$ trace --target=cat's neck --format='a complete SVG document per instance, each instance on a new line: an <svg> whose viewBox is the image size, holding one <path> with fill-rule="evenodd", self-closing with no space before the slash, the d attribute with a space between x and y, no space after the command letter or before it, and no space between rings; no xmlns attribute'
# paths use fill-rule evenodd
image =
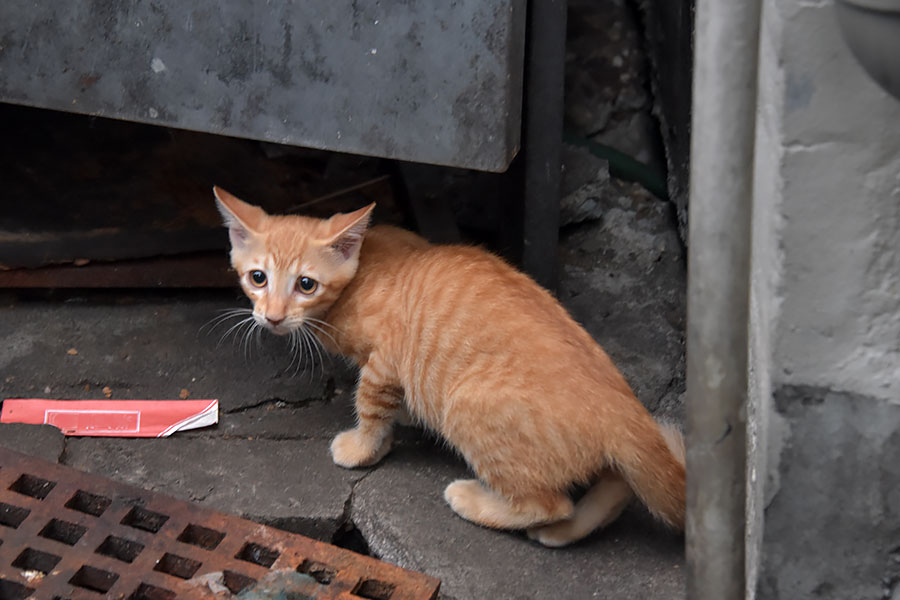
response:
<svg viewBox="0 0 900 600"><path fill-rule="evenodd" d="M365 362L377 338L386 325L401 326L401 307L372 301L372 297L377 297L400 285L399 277L406 262L415 259L415 254L429 247L429 243L417 235L395 227L377 226L368 232L361 248L359 266L356 274L323 318L335 328L336 351L361 363ZM373 307L378 307L375 313Z"/></svg>

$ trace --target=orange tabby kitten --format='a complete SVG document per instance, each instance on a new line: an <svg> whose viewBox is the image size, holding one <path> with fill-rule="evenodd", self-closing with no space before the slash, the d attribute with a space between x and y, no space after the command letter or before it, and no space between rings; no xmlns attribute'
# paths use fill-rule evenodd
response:
<svg viewBox="0 0 900 600"><path fill-rule="evenodd" d="M635 493L658 518L682 530L685 517L685 468L680 433L657 425L603 350L548 292L500 259L475 247L432 245L415 234L392 227L367 227L374 205L325 220L296 216L272 216L218 188L213 188L232 241L231 259L244 290L253 302L256 322L281 335L309 326L327 349L353 358L361 368L355 402L359 425L336 436L331 446L334 463L349 468L374 465L391 450L393 422L406 411L418 422L441 434L465 459L480 479L452 481L443 494L448 504L463 518L492 528L527 529L529 536L548 546L561 546L581 538L617 517ZM567 492L575 484L593 484L575 506Z"/></svg>

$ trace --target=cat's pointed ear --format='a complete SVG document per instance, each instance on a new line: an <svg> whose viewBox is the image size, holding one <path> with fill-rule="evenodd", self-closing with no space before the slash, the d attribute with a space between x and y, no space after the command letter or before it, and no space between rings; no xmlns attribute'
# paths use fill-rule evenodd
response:
<svg viewBox="0 0 900 600"><path fill-rule="evenodd" d="M375 207L375 202L352 213L334 215L327 221L328 233L324 243L343 260L357 256L365 233L370 223L372 211Z"/></svg>
<svg viewBox="0 0 900 600"><path fill-rule="evenodd" d="M261 208L244 202L220 187L214 186L213 191L218 209L222 215L229 230L229 237L233 247L240 248L246 245L251 236L258 232L267 215Z"/></svg>

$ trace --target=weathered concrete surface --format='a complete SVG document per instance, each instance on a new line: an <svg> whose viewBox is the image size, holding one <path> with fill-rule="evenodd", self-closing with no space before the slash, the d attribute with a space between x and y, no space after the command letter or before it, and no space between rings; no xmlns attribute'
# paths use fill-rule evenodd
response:
<svg viewBox="0 0 900 600"><path fill-rule="evenodd" d="M62 457L65 446L64 436L56 427L45 425L5 424L0 424L0 446L28 455L33 456L52 462L58 462Z"/></svg>
<svg viewBox="0 0 900 600"><path fill-rule="evenodd" d="M771 265L784 287L778 298L781 322L792 326L775 328L773 352L780 380L786 383L819 384L885 398L900 396L900 182L900 129L887 125L900 122L900 104L866 76L843 43L829 3L796 5L768 2L763 31L764 51L773 63L763 74L760 92L768 102L760 125L767 145L759 150L773 156L774 163L759 171L757 181L770 180L760 195L760 209L767 221L760 226L776 224L781 246ZM769 190L776 194L767 200Z"/></svg>
<svg viewBox="0 0 900 600"><path fill-rule="evenodd" d="M281 338L260 337L260 347L246 354L229 339L216 346L225 328L207 334L199 329L222 309L244 303L230 292L129 295L115 292L26 299L7 294L0 310L0 331L9 332L7 344L0 348L0 397L103 398L105 386L114 398L135 399L177 398L184 388L195 398L220 398L220 422L216 427L186 432L164 440L68 439L64 456L58 435L38 429L47 440L32 442L16 433L16 446L43 452L53 460L62 455L66 464L184 498L201 501L219 509L329 541L346 519L344 508L352 483L363 475L333 466L327 450L331 437L354 423L350 399L356 375L338 357L296 374Z"/></svg>
<svg viewBox="0 0 900 600"><path fill-rule="evenodd" d="M442 598L455 600L549 598L581 599L591 598L615 600L646 599L672 600L683 597L683 539L655 522L641 509L632 510L607 529L574 546L564 549L548 549L527 540L522 533L497 532L476 526L456 516L442 499L443 488L456 478L467 476L465 465L448 452L426 441L396 447L381 466L357 485L352 502L354 521L365 536L372 550L391 562L429 573L442 579Z"/></svg>
<svg viewBox="0 0 900 600"><path fill-rule="evenodd" d="M684 366L685 271L683 252L675 226L672 205L654 198L639 186L613 181L602 195L596 196L596 203L602 213L602 219L565 229L561 237L561 268L559 298L611 356L644 404L652 411L676 420L683 416Z"/></svg>
<svg viewBox="0 0 900 600"><path fill-rule="evenodd" d="M774 390L775 410L792 425L780 452L779 488L773 491L765 509L765 550L762 557L762 577L757 592L759 597L776 600L816 598L835 600L851 598L895 598L900 591L900 460L900 404L855 394L814 387L786 385Z"/></svg>
<svg viewBox="0 0 900 600"><path fill-rule="evenodd" d="M328 452L328 442L319 440L254 440L238 439L220 440L171 438L159 440L126 440L106 438L68 440L65 463L73 467L152 490L195 502L260 522L312 537L329 541L346 519L345 502L354 483L365 475L365 471L349 471L334 465Z"/></svg>
<svg viewBox="0 0 900 600"><path fill-rule="evenodd" d="M227 411L220 415L220 422L216 428L207 430L191 430L178 435L183 437L202 438L212 437L265 439L274 440L308 439L329 440L338 433L355 425L355 415L353 411L352 397L353 387L339 389L332 398L290 402L279 399L263 399L259 405Z"/></svg>
<svg viewBox="0 0 900 600"><path fill-rule="evenodd" d="M900 395L900 164L900 105L866 76L842 41L830 2L795 3L766 0L763 4L756 140L753 263L751 298L750 483L749 594L761 598L891 598L898 574L887 567L898 544L896 441L887 427L896 428L897 399Z"/></svg>
<svg viewBox="0 0 900 600"><path fill-rule="evenodd" d="M42 397L82 399L103 398L105 387L114 398L147 399L178 398L184 388L195 398L219 398L222 412L239 410L272 398L301 404L329 398L329 375L323 376L319 366L311 376L296 373L285 339L271 336L250 339L247 345L234 332L218 343L235 319L216 327L203 327L225 309L247 306L247 301L229 293L129 294L96 292L85 294L74 293L23 301L12 295L0 303L0 331L9 332L8 342L0 346L0 397Z"/></svg>

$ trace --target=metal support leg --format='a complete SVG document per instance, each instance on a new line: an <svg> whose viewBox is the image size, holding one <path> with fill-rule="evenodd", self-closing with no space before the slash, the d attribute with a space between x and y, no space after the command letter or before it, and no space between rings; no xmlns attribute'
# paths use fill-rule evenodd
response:
<svg viewBox="0 0 900 600"><path fill-rule="evenodd" d="M534 277L537 282L551 290L555 290L559 218L559 204L564 96L564 71L567 6L566 0L530 0L527 30L523 147L524 179L521 262L523 269Z"/></svg>

